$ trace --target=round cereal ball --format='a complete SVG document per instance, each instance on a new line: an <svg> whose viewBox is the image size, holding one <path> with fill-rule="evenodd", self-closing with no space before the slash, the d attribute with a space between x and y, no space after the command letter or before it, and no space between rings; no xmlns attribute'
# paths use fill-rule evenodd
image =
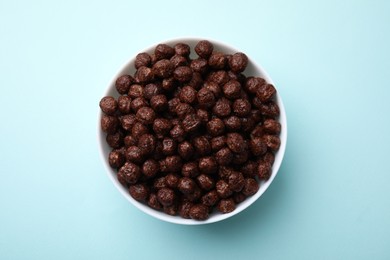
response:
<svg viewBox="0 0 390 260"><path fill-rule="evenodd" d="M216 173L218 169L218 165L217 162L213 156L207 156L209 157L204 157L199 159L199 164L198 166L201 173L207 174L211 174Z"/></svg>
<svg viewBox="0 0 390 260"><path fill-rule="evenodd" d="M150 101L150 105L153 110L157 112L163 112L167 110L168 108L168 101L166 95L159 94L161 95L155 95L151 97Z"/></svg>
<svg viewBox="0 0 390 260"><path fill-rule="evenodd" d="M151 65L152 60L151 56L147 53L144 52L142 53L137 54L135 61L135 68L138 69L143 66L148 67Z"/></svg>
<svg viewBox="0 0 390 260"><path fill-rule="evenodd" d="M203 204L210 207L215 205L219 200L220 199L216 190L211 190L201 197L201 200L202 204Z"/></svg>
<svg viewBox="0 0 390 260"><path fill-rule="evenodd" d="M233 102L233 106L232 106L234 114L240 117L244 117L249 115L251 111L251 106L250 102L246 99L243 99L239 98L241 99L237 99Z"/></svg>
<svg viewBox="0 0 390 260"><path fill-rule="evenodd" d="M152 69L148 67L142 66L136 71L135 76L135 81L139 83L146 83L150 82L154 79L154 75Z"/></svg>
<svg viewBox="0 0 390 260"><path fill-rule="evenodd" d="M235 210L236 206L233 198L227 198L229 199L224 199L220 200L217 207L218 211L225 214L225 213L229 213Z"/></svg>
<svg viewBox="0 0 390 260"><path fill-rule="evenodd" d="M190 80L191 80L193 72L191 68L187 66L179 66L174 70L173 75L174 79L180 82L187 82Z"/></svg>
<svg viewBox="0 0 390 260"><path fill-rule="evenodd" d="M184 86L181 90L179 94L179 98L181 102L191 104L195 103L197 99L197 93L195 89L193 87L189 86Z"/></svg>
<svg viewBox="0 0 390 260"><path fill-rule="evenodd" d="M259 184L257 182L254 178L246 178L245 181L244 186L242 190L243 194L246 196L251 196L258 192L259 186Z"/></svg>
<svg viewBox="0 0 390 260"><path fill-rule="evenodd" d="M214 188L215 186L215 182L213 178L206 174L202 174L198 176L197 176L196 180L200 188L204 190L210 190Z"/></svg>
<svg viewBox="0 0 390 260"><path fill-rule="evenodd" d="M137 111L136 116L136 118L141 122L145 124L149 125L153 123L156 116L156 115L153 109L149 107L142 107Z"/></svg>
<svg viewBox="0 0 390 260"><path fill-rule="evenodd" d="M216 184L216 190L220 198L227 198L233 194L233 192L226 181L222 180L219 180Z"/></svg>
<svg viewBox="0 0 390 260"><path fill-rule="evenodd" d="M220 98L215 104L213 108L213 112L216 116L221 117L226 117L230 115L231 113L231 105L229 101L225 98Z"/></svg>
<svg viewBox="0 0 390 260"><path fill-rule="evenodd" d="M224 54L220 52L215 52L213 53L212 53L208 60L208 62L209 66L213 69L222 69L225 67L227 59L226 58L225 54Z"/></svg>
<svg viewBox="0 0 390 260"><path fill-rule="evenodd" d="M129 75L122 75L116 80L115 84L116 90L117 90L119 94L124 95L122 94L127 94L127 93L129 90L131 84L135 81L133 77Z"/></svg>
<svg viewBox="0 0 390 260"><path fill-rule="evenodd" d="M212 120L207 123L207 131L210 135L214 136L218 136L224 133L225 127L224 122L219 118L213 118Z"/></svg>
<svg viewBox="0 0 390 260"><path fill-rule="evenodd" d="M193 178L199 175L199 170L197 162L193 161L192 162L188 162L184 164L183 165L181 171L182 176L189 177Z"/></svg>
<svg viewBox="0 0 390 260"><path fill-rule="evenodd" d="M175 53L175 49L170 46L166 44L158 44L155 49L154 53L155 57L157 60L168 59L172 57Z"/></svg>
<svg viewBox="0 0 390 260"><path fill-rule="evenodd" d="M214 48L212 43L206 40L202 40L197 43L195 47L195 51L201 58L205 58L205 59L209 58L209 57L212 53Z"/></svg>
<svg viewBox="0 0 390 260"><path fill-rule="evenodd" d="M102 131L108 134L113 134L117 131L119 123L119 121L117 117L113 116L103 115L101 119L101 127Z"/></svg>
<svg viewBox="0 0 390 260"><path fill-rule="evenodd" d="M207 60L202 58L197 58L199 59L192 60L190 64L191 69L195 72L202 74L206 73L208 69L208 64Z"/></svg>
<svg viewBox="0 0 390 260"><path fill-rule="evenodd" d="M169 206L173 204L176 198L175 192L172 189L168 188L162 188L158 190L157 194L157 198L160 203L164 206Z"/></svg>
<svg viewBox="0 0 390 260"><path fill-rule="evenodd" d="M248 64L248 57L243 53L239 52L234 54L233 55L229 60L229 65L232 71L237 73L242 72L245 70Z"/></svg>
<svg viewBox="0 0 390 260"><path fill-rule="evenodd" d="M224 84L222 89L225 97L229 99L235 99L240 97L241 93L241 84L236 80L231 80Z"/></svg>
<svg viewBox="0 0 390 260"><path fill-rule="evenodd" d="M184 194L189 194L194 192L196 188L196 184L192 178L184 177L183 177L179 179L177 187L178 187L178 190Z"/></svg>
<svg viewBox="0 0 390 260"><path fill-rule="evenodd" d="M194 149L193 145L188 141L184 141L178 145L178 152L181 157L185 160L189 160L193 155L195 150Z"/></svg>
<svg viewBox="0 0 390 260"><path fill-rule="evenodd" d="M230 150L231 150L235 153L239 153L243 152L245 148L246 148L244 139L242 135L238 133L228 133L227 136L226 143Z"/></svg>
<svg viewBox="0 0 390 260"><path fill-rule="evenodd" d="M178 43L174 45L174 49L176 54L181 56L188 57L190 54L190 46L188 44L182 43Z"/></svg>
<svg viewBox="0 0 390 260"><path fill-rule="evenodd" d="M109 165L113 168L120 168L125 163L126 159L124 153L119 150L114 150L109 153L109 155L108 159Z"/></svg>
<svg viewBox="0 0 390 260"><path fill-rule="evenodd" d="M172 74L174 69L174 65L170 60L166 59L163 59L158 61L153 65L152 70L153 74L158 77L161 78L169 78Z"/></svg>
<svg viewBox="0 0 390 260"><path fill-rule="evenodd" d="M130 195L136 200L139 201L144 201L148 198L149 194L149 187L145 184L141 183L143 184L138 184L130 185L129 190Z"/></svg>
<svg viewBox="0 0 390 260"><path fill-rule="evenodd" d="M103 112L108 115L114 115L118 108L118 104L116 100L111 96L107 96L102 98L99 104L100 107Z"/></svg>
<svg viewBox="0 0 390 260"><path fill-rule="evenodd" d="M127 162L119 169L118 174L124 175L123 176L125 180L128 184L134 184L138 181L141 176L141 171L139 167L135 164L131 162Z"/></svg>
<svg viewBox="0 0 390 260"><path fill-rule="evenodd" d="M208 89L206 88L202 88L198 91L197 95L197 99L198 103L201 108L206 108L206 109L211 107L214 106L215 102L215 97L213 93Z"/></svg>
<svg viewBox="0 0 390 260"><path fill-rule="evenodd" d="M147 179L152 178L156 176L159 171L159 163L153 159L149 159L145 161L142 166L142 173Z"/></svg>
<svg viewBox="0 0 390 260"><path fill-rule="evenodd" d="M209 214L209 209L206 205L202 204L196 204L190 208L189 214L192 219L197 220L205 220L208 218Z"/></svg>

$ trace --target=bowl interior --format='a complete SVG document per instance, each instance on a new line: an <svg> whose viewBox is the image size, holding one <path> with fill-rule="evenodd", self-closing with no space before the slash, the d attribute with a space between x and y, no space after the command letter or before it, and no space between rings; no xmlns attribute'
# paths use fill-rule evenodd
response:
<svg viewBox="0 0 390 260"><path fill-rule="evenodd" d="M102 113L100 110L98 117L98 139L101 157L109 177L116 187L122 194L127 199L135 206L146 213L161 220L177 224L194 225L211 223L221 221L239 213L249 206L261 196L267 189L275 177L281 165L285 150L287 139L287 126L285 110L282 100L278 92L276 96L276 101L280 109L280 115L279 120L282 126L282 130L280 135L281 143L280 149L275 155L275 160L272 169L271 177L268 181L260 183L259 191L254 195L237 205L234 211L226 214L214 213L205 221L197 221L190 219L184 219L179 216L171 216L153 209L133 199L128 192L127 189L120 184L116 177L116 171L109 166L107 158L111 150L105 139L106 135L100 130L100 120ZM111 96L118 97L119 95L115 88L115 82L118 77L124 74L134 75L135 71L134 65L135 57L128 61L112 79L104 96ZM274 84L272 80L260 65L258 65L249 57L248 68L243 72L247 76L258 76L264 78L269 84ZM177 43L182 42L187 43L191 48L191 58L195 58L196 54L194 50L195 45L202 39L194 38L182 38L173 40L162 42L172 46ZM232 54L238 52L238 50L223 43L218 42L214 40L208 40L214 44L214 50ZM155 45L140 52L153 53Z"/></svg>

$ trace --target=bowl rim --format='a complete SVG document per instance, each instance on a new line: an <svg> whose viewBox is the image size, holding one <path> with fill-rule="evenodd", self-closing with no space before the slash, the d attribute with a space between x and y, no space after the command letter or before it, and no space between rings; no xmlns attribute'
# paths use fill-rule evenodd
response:
<svg viewBox="0 0 390 260"><path fill-rule="evenodd" d="M268 83L273 84L277 90L276 97L276 103L278 104L280 111L279 121L282 127L280 135L281 144L279 149L275 155L275 161L272 167L272 173L270 179L265 182L261 182L260 188L256 194L247 198L242 203L238 204L236 209L232 212L224 214L218 213L210 216L207 220L199 221L191 219L185 219L179 216L172 216L153 209L146 205L133 199L126 189L121 185L117 179L115 170L110 167L107 158L109 151L106 155L104 147L110 149L105 141L105 133L101 130L100 121L103 114L100 108L98 110L97 135L100 157L103 163L106 173L113 184L119 191L130 203L143 212L157 219L171 223L185 225L201 225L215 223L229 218L242 212L260 198L264 194L275 178L282 164L286 148L287 140L287 120L285 108L281 97L278 90L273 81L261 65L257 63L248 55L249 63L247 65L253 67L253 70L258 71L260 75L249 75L252 76L260 76L265 79ZM115 83L117 78L125 73L134 64L135 58L138 53L145 52L150 53L159 44L167 44L171 46L179 42L193 45L201 40L208 40L214 45L214 49L225 49L232 53L241 52L238 48L214 39L199 37L180 37L159 42L148 47L139 52L125 62L117 71L106 86L103 97L108 95L115 90ZM192 54L194 53L192 49Z"/></svg>

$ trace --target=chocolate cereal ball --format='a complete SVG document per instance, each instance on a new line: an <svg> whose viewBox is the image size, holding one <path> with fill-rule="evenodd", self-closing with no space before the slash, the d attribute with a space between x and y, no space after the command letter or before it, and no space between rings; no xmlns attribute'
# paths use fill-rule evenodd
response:
<svg viewBox="0 0 390 260"><path fill-rule="evenodd" d="M210 42L206 40L201 40L203 41L199 41L195 47L195 52L201 57L207 59L212 53L214 48L211 42Z"/></svg>
<svg viewBox="0 0 390 260"><path fill-rule="evenodd" d="M233 115L229 117L224 119L223 121L227 130L232 132L239 131L241 127L241 121L239 117Z"/></svg>
<svg viewBox="0 0 390 260"><path fill-rule="evenodd" d="M236 80L231 80L224 84L222 89L223 91L224 96L229 99L235 99L240 97L241 93L241 84Z"/></svg>
<svg viewBox="0 0 390 260"><path fill-rule="evenodd" d="M218 169L218 167L217 162L213 156L207 156L209 157L204 157L199 159L199 164L198 166L201 173L207 174L211 174L215 173Z"/></svg>
<svg viewBox="0 0 390 260"><path fill-rule="evenodd" d="M120 168L124 164L126 159L124 153L119 150L114 150L109 153L109 155L108 159L109 165L113 168Z"/></svg>
<svg viewBox="0 0 390 260"><path fill-rule="evenodd" d="M204 190L210 190L214 188L215 187L215 183L214 179L209 176L210 175L204 174L200 174L202 175L197 176L196 180L200 188Z"/></svg>
<svg viewBox="0 0 390 260"><path fill-rule="evenodd" d="M256 92L256 96L260 99L261 102L266 102L272 99L276 92L276 90L272 84L263 84L258 88Z"/></svg>
<svg viewBox="0 0 390 260"><path fill-rule="evenodd" d="M223 147L225 148L221 148L218 152L215 153L215 158L218 164L221 165L228 165L232 162L233 158L233 154L231 150L227 147Z"/></svg>
<svg viewBox="0 0 390 260"><path fill-rule="evenodd" d="M239 153L243 152L246 147L245 146L245 142L243 136L238 133L228 133L227 136L226 143L230 150L231 150L235 153Z"/></svg>
<svg viewBox="0 0 390 260"><path fill-rule="evenodd" d="M213 69L222 69L225 67L227 59L226 60L226 56L223 53L219 52L215 52L209 57L208 62L209 66Z"/></svg>
<svg viewBox="0 0 390 260"><path fill-rule="evenodd" d="M108 134L114 134L117 130L119 123L117 117L105 115L103 115L101 119L101 127L102 131Z"/></svg>
<svg viewBox="0 0 390 260"><path fill-rule="evenodd" d="M231 198L227 199L224 199L220 200L217 207L218 211L225 214L225 213L229 213L235 210L235 203L233 199Z"/></svg>
<svg viewBox="0 0 390 260"><path fill-rule="evenodd" d="M263 123L263 127L264 131L271 134L275 134L278 135L280 133L281 129L281 124L277 121L274 119L265 119Z"/></svg>
<svg viewBox="0 0 390 260"><path fill-rule="evenodd" d="M154 75L152 69L144 66L143 66L139 68L135 74L135 81L139 83L146 83L150 82L154 79Z"/></svg>
<svg viewBox="0 0 390 260"><path fill-rule="evenodd" d="M182 126L185 132L190 133L196 132L199 128L201 126L201 122L199 118L196 114L189 114L185 116L182 122Z"/></svg>
<svg viewBox="0 0 390 260"><path fill-rule="evenodd" d="M181 172L182 176L189 177L193 178L199 175L199 171L198 164L196 162L192 161L193 162L188 162L183 165L182 168Z"/></svg>
<svg viewBox="0 0 390 260"><path fill-rule="evenodd" d="M175 43L174 49L176 54L181 56L188 57L190 54L190 48L188 44L181 43L177 43L176 45Z"/></svg>
<svg viewBox="0 0 390 260"><path fill-rule="evenodd" d="M193 72L191 68L187 66L179 66L174 70L173 75L174 79L180 82L187 82L190 80L191 80Z"/></svg>
<svg viewBox="0 0 390 260"><path fill-rule="evenodd" d="M207 60L202 58L197 58L199 59L192 60L190 64L191 69L195 72L202 74L206 73L208 69L208 64Z"/></svg>
<svg viewBox="0 0 390 260"><path fill-rule="evenodd" d="M118 109L120 113L125 114L125 115L130 113L131 111L131 98L128 96L122 96L118 97Z"/></svg>
<svg viewBox="0 0 390 260"><path fill-rule="evenodd" d="M142 85L138 84L132 84L129 88L128 92L128 96L132 98L133 99L140 97L143 97L144 93L144 87Z"/></svg>
<svg viewBox="0 0 390 260"><path fill-rule="evenodd" d="M226 181L222 180L219 180L216 184L216 190L220 198L227 198L232 195L233 192Z"/></svg>
<svg viewBox="0 0 390 260"><path fill-rule="evenodd" d="M149 194L149 188L146 184L142 183L143 184L138 184L130 185L129 190L130 195L136 200L139 201L144 201L148 198Z"/></svg>
<svg viewBox="0 0 390 260"><path fill-rule="evenodd" d="M149 134L144 134L140 136L138 142L138 146L141 151L143 155L149 155L154 152L156 145L156 139L153 135Z"/></svg>
<svg viewBox="0 0 390 260"><path fill-rule="evenodd" d="M166 111L168 108L168 101L166 95L155 95L151 97L150 101L150 105L153 110L160 113Z"/></svg>
<svg viewBox="0 0 390 260"><path fill-rule="evenodd" d="M235 53L229 60L229 65L232 71L237 73L242 72L245 70L248 64L248 57L243 53L242 53L238 52L240 53Z"/></svg>
<svg viewBox="0 0 390 260"><path fill-rule="evenodd" d="M210 207L215 205L219 200L220 199L216 190L213 190L208 192L200 198L202 203L203 204Z"/></svg>
<svg viewBox="0 0 390 260"><path fill-rule="evenodd" d="M197 99L199 106L206 109L211 107L214 106L215 102L215 97L213 93L209 89L205 88L201 88L198 92L197 95Z"/></svg>
<svg viewBox="0 0 390 260"><path fill-rule="evenodd" d="M245 180L243 174L240 172L233 171L228 177L228 184L229 186L233 191L238 192L242 190L245 184Z"/></svg>
<svg viewBox="0 0 390 260"><path fill-rule="evenodd" d="M237 99L233 102L233 106L232 106L234 114L240 117L244 117L249 115L251 111L251 106L250 102L246 99L243 99L239 98L241 99Z"/></svg>
<svg viewBox="0 0 390 260"><path fill-rule="evenodd" d="M126 157L127 161L132 162L136 164L139 164L143 162L143 154L141 149L137 146L132 146L128 148L127 147L126 153Z"/></svg>
<svg viewBox="0 0 390 260"><path fill-rule="evenodd" d="M113 115L116 111L118 107L117 101L111 96L107 96L102 98L99 104L100 107L103 112L108 115Z"/></svg>
<svg viewBox="0 0 390 260"><path fill-rule="evenodd" d="M159 166L158 162L152 159L149 159L145 161L142 166L142 174L147 178L152 178L156 176L159 171Z"/></svg>
<svg viewBox="0 0 390 260"><path fill-rule="evenodd" d="M172 74L174 69L174 65L170 60L166 59L163 59L158 61L153 65L152 70L153 74L157 77L162 78L169 78Z"/></svg>
<svg viewBox="0 0 390 260"><path fill-rule="evenodd" d="M193 145L197 153L201 156L208 155L211 151L211 146L209 140L204 136L200 136L193 139Z"/></svg>
<svg viewBox="0 0 390 260"><path fill-rule="evenodd" d="M258 89L263 85L266 83L264 79L259 77L249 77L246 81L245 85L244 85L246 90L250 93L255 94L256 94Z"/></svg>
<svg viewBox="0 0 390 260"><path fill-rule="evenodd" d="M151 193L149 196L149 197L147 201L147 205L152 208L156 210L160 210L162 209L162 205L161 204L158 200L157 195L155 193Z"/></svg>
<svg viewBox="0 0 390 260"><path fill-rule="evenodd" d="M209 211L208 207L202 204L197 204L193 206L192 206L189 212L190 217L195 220L203 220L207 219L209 215Z"/></svg>
<svg viewBox="0 0 390 260"><path fill-rule="evenodd" d="M189 142L188 141L184 141L178 145L178 152L181 157L185 160L189 160L193 155L195 150L194 149L193 145Z"/></svg>
<svg viewBox="0 0 390 260"><path fill-rule="evenodd" d="M225 98L220 98L215 104L213 108L213 112L216 116L221 117L226 117L230 115L231 113L231 105L229 101Z"/></svg>
<svg viewBox="0 0 390 260"><path fill-rule="evenodd" d="M213 152L214 150L214 152L219 150L226 146L226 136L217 136L219 137L215 137L211 139L211 148Z"/></svg>
<svg viewBox="0 0 390 260"><path fill-rule="evenodd" d="M164 135L163 136L168 134L172 126L171 122L167 119L163 118L158 118L154 120L153 125L153 130L156 134L160 135Z"/></svg>
<svg viewBox="0 0 390 260"><path fill-rule="evenodd" d="M157 194L157 198L160 203L164 206L169 206L173 204L176 198L175 192L172 189L168 188L162 188L158 190Z"/></svg>
<svg viewBox="0 0 390 260"><path fill-rule="evenodd" d="M242 190L242 191L245 196L251 196L255 194L258 190L259 189L259 185L255 179L253 178L247 178L246 177L244 186Z"/></svg>
<svg viewBox="0 0 390 260"><path fill-rule="evenodd" d="M176 68L180 66L184 66L188 65L188 61L187 58L180 55L175 54L175 55L170 58L170 62L171 62L174 68Z"/></svg>
<svg viewBox="0 0 390 260"><path fill-rule="evenodd" d="M158 44L155 49L154 53L155 57L157 60L168 59L172 57L175 53L175 50L170 46L166 44Z"/></svg>
<svg viewBox="0 0 390 260"><path fill-rule="evenodd" d="M221 135L223 132L224 134L225 126L223 122L220 118L213 118L212 120L207 123L207 131L210 135L215 136Z"/></svg>
<svg viewBox="0 0 390 260"><path fill-rule="evenodd" d="M118 174L120 173L124 177L125 181L129 184L134 184L137 182L141 175L141 171L139 167L135 164L130 162L127 162L119 169Z"/></svg>
<svg viewBox="0 0 390 260"><path fill-rule="evenodd" d="M267 180L271 177L272 171L271 164L269 162L263 161L258 164L257 172L257 176L260 178L258 179Z"/></svg>
<svg viewBox="0 0 390 260"><path fill-rule="evenodd" d="M115 84L116 90L117 90L119 94L124 95L122 94L127 94L127 93L129 90L131 84L135 81L133 77L129 75L122 75L116 80Z"/></svg>
<svg viewBox="0 0 390 260"><path fill-rule="evenodd" d="M190 86L186 86L182 88L179 94L179 98L181 102L191 104L195 103L197 99L197 93L195 89Z"/></svg>
<svg viewBox="0 0 390 260"><path fill-rule="evenodd" d="M196 188L196 184L192 178L184 177L182 178L180 178L178 182L178 190L184 194L189 194L194 192Z"/></svg>
<svg viewBox="0 0 390 260"><path fill-rule="evenodd" d="M136 118L139 119L137 120L144 124L149 125L153 123L156 116L156 115L153 109L149 107L143 107L139 109L136 114Z"/></svg>
<svg viewBox="0 0 390 260"><path fill-rule="evenodd" d="M190 215L189 213L191 208L194 204L191 202L187 200L183 199L183 200L179 205L178 210L179 214L181 217L186 219L190 219Z"/></svg>
<svg viewBox="0 0 390 260"><path fill-rule="evenodd" d="M148 67L151 65L151 60L152 62L151 56L147 53L143 52L145 53L140 53L136 56L135 63L135 68L138 69L143 66Z"/></svg>

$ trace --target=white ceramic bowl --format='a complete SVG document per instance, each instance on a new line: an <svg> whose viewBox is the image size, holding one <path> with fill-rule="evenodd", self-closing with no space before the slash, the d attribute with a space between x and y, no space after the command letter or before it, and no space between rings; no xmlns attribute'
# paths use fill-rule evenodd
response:
<svg viewBox="0 0 390 260"><path fill-rule="evenodd" d="M98 121L98 140L101 157L107 172L110 179L123 196L135 206L147 214L161 220L177 224L192 225L206 224L220 221L231 217L241 212L255 202L268 188L274 179L281 165L285 151L287 139L287 125L285 109L279 94L277 92L276 100L280 110L280 115L279 119L282 129L280 136L281 144L280 148L276 154L274 163L272 169L272 175L268 181L260 183L260 188L257 193L236 206L236 208L233 212L225 214L217 213L213 213L206 221L197 221L190 219L185 219L178 216L171 216L153 209L133 199L130 195L127 189L122 186L118 181L116 177L116 171L109 166L108 161L108 155L111 150L107 144L105 138L105 133L102 132L100 126L100 120L102 113L99 108ZM135 71L134 67L135 55L118 71L109 84L106 91L102 97L110 95L111 96L118 97L115 87L115 82L118 77L124 74L128 74L133 75ZM263 78L269 83L274 84L272 80L261 66L257 64L249 57L249 63L247 69L243 72L247 76L258 76ZM181 42L189 44L191 48L191 57L194 58L196 54L194 50L195 45L202 39L198 38L180 38L162 42L172 46L177 43ZM241 51L218 41L207 39L214 44L214 50L232 54ZM155 46L160 43L158 43L140 52L153 53Z"/></svg>

